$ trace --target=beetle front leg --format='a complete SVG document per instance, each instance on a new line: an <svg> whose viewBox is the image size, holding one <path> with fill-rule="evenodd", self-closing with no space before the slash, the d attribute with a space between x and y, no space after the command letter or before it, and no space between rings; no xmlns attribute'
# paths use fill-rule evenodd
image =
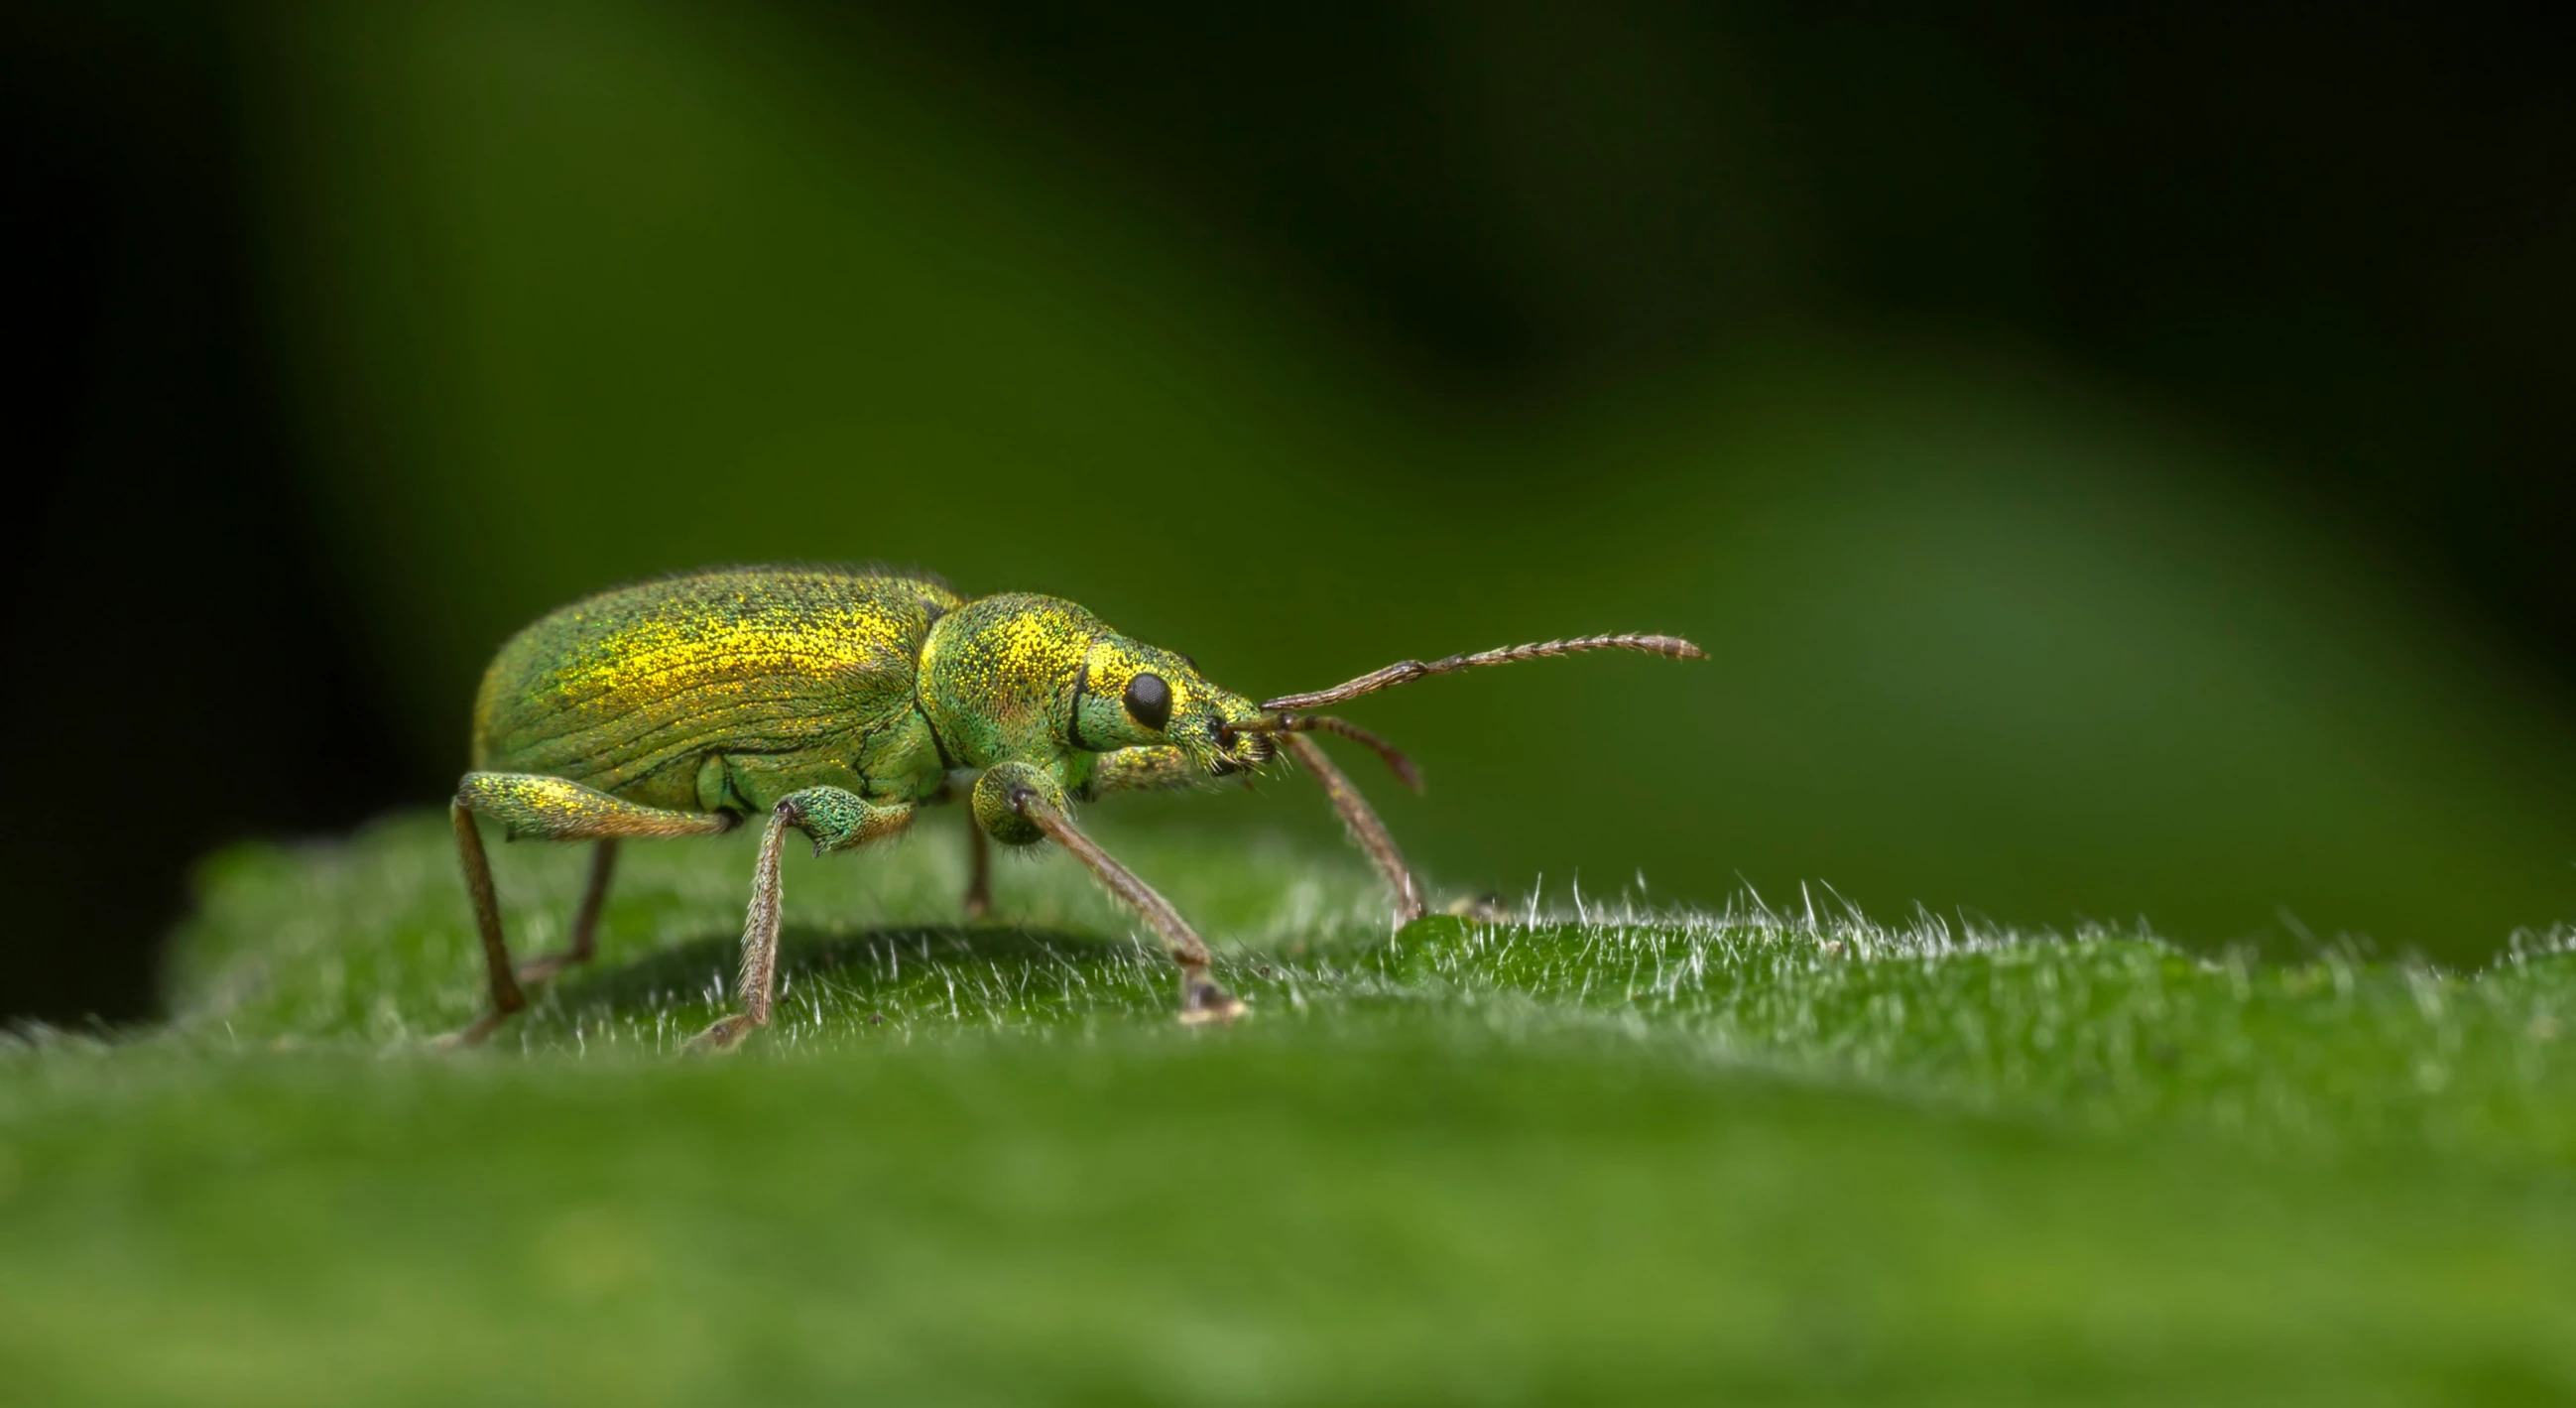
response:
<svg viewBox="0 0 2576 1408"><path fill-rule="evenodd" d="M1422 916L1425 907L1421 887L1383 821L1351 781L1304 732L1282 731L1276 735L1279 746L1319 780L1355 844L1365 853L1392 891L1394 921L1400 925ZM1208 786L1213 780L1207 769L1179 747L1142 745L1102 754L1087 785L1087 796L1124 791L1171 790Z"/></svg>
<svg viewBox="0 0 2576 1408"><path fill-rule="evenodd" d="M1101 753L1078 795L1084 801L1115 792L1174 790L1207 786L1212 780L1207 769L1181 748L1166 745L1128 747ZM973 922L990 916L990 846L985 826L968 806L970 878L964 905L965 918Z"/></svg>
<svg viewBox="0 0 2576 1408"><path fill-rule="evenodd" d="M738 984L745 1010L720 1019L688 1043L690 1051L721 1051L733 1049L752 1029L769 1023L773 1004L781 904L780 866L786 832L799 829L812 840L816 855L853 848L901 831L914 817L912 803L872 803L840 787L818 786L791 793L776 803L760 844L743 940Z"/></svg>
<svg viewBox="0 0 2576 1408"><path fill-rule="evenodd" d="M971 806L980 825L1005 845L1025 845L1050 838L1082 861L1109 890L1137 911L1164 940L1168 951L1181 970L1182 1021L1187 1024L1230 1021L1244 1012L1244 1004L1217 985L1210 975L1211 953L1171 904L1091 840L1070 820L1063 791L1051 774L1027 763L1002 762L987 770L976 784Z"/></svg>
<svg viewBox="0 0 2576 1408"><path fill-rule="evenodd" d="M1419 884L1382 820L1350 780L1309 737L1301 733L1280 733L1279 744L1323 786L1354 843L1369 857L1394 895L1394 920L1399 926L1423 916L1425 909Z"/></svg>

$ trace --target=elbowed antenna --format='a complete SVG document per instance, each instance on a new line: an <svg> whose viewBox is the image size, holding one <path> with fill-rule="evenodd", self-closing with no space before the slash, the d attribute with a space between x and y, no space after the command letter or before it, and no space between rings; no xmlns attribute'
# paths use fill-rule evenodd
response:
<svg viewBox="0 0 2576 1408"><path fill-rule="evenodd" d="M1224 726L1219 733L1220 744L1231 751L1237 733L1275 736L1283 750L1320 781L1356 844L1369 856L1394 893L1396 922L1409 922L1425 913L1424 893L1379 817L1348 779L1305 734L1325 731L1368 745L1408 785L1420 792L1420 777L1407 757L1375 734L1335 717L1299 711L1341 703L1400 683L1469 668L1597 650L1627 650L1680 659L1706 658L1699 646L1678 637L1646 634L1611 634L1528 644L1448 657L1434 662L1402 661L1327 690L1275 698L1263 703L1261 717Z"/></svg>
<svg viewBox="0 0 2576 1408"><path fill-rule="evenodd" d="M1634 633L1600 635L1520 645L1449 657L1426 664L1417 660L1400 661L1329 689L1269 699L1260 706L1272 713L1332 706L1409 681L1473 668L1599 650L1625 650L1676 659L1705 659L1707 654L1691 641L1673 636ZM1346 731L1347 725L1331 731Z"/></svg>

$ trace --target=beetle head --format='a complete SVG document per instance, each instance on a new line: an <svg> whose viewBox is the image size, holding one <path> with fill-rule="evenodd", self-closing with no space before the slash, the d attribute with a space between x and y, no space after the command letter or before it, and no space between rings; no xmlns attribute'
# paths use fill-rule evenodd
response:
<svg viewBox="0 0 2576 1408"><path fill-rule="evenodd" d="M1095 637L1071 699L1068 741L1097 753L1130 746L1175 746L1213 775L1225 775L1264 763L1275 753L1275 743L1264 735L1237 732L1237 727L1261 718L1255 703L1211 683L1186 656L1107 631Z"/></svg>
<svg viewBox="0 0 2576 1408"><path fill-rule="evenodd" d="M1211 684L1187 657L1123 636L1076 603L1029 594L999 594L970 602L938 619L925 641L919 661L918 698L951 762L981 768L1010 758L1039 763L1068 749L1097 753L1133 746L1173 745L1213 775L1240 771L1266 761L1277 751L1274 739L1238 729L1263 717L1252 701Z"/></svg>

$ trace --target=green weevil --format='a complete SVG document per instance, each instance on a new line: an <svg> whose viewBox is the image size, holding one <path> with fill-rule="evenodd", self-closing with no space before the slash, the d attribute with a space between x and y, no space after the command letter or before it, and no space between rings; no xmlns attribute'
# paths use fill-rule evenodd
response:
<svg viewBox="0 0 2576 1408"><path fill-rule="evenodd" d="M1076 827L1071 806L1109 793L1193 787L1260 768L1283 751L1315 776L1392 891L1398 923L1423 913L1422 891L1374 810L1306 733L1333 732L1371 747L1418 788L1411 765L1381 738L1317 710L1402 682L1472 667L1607 648L1702 659L1694 644L1662 635L1600 635L1392 665L1331 689L1253 702L1207 681L1189 657L1126 637L1071 601L1014 592L967 600L926 574L796 567L720 569L626 586L555 611L508 640L487 669L475 701L471 759L450 813L489 974L490 1010L448 1041L472 1045L527 1005L522 987L589 958L621 839L721 834L751 816L765 817L741 952L740 1008L697 1036L693 1048L728 1049L771 1018L780 914L780 860L787 831L803 832L820 856L899 833L923 806L966 797L974 858L965 909L978 918L990 907L987 838L1012 847L1053 839L1159 933L1180 970L1182 1021L1229 1021L1243 1008L1210 977L1210 951L1172 906ZM513 969L477 817L496 821L508 837L597 843L566 950Z"/></svg>

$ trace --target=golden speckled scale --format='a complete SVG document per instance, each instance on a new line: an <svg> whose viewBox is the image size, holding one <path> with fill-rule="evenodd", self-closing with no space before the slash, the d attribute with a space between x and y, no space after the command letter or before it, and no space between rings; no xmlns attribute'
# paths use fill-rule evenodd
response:
<svg viewBox="0 0 2576 1408"><path fill-rule="evenodd" d="M742 569L711 572L620 588L558 610L523 630L502 648L484 677L474 713L473 761L477 771L556 776L643 806L687 810L766 811L780 796L817 783L845 786L870 798L912 800L937 789L946 772L915 696L916 662L933 622L962 604L955 592L929 579L819 570Z"/></svg>

